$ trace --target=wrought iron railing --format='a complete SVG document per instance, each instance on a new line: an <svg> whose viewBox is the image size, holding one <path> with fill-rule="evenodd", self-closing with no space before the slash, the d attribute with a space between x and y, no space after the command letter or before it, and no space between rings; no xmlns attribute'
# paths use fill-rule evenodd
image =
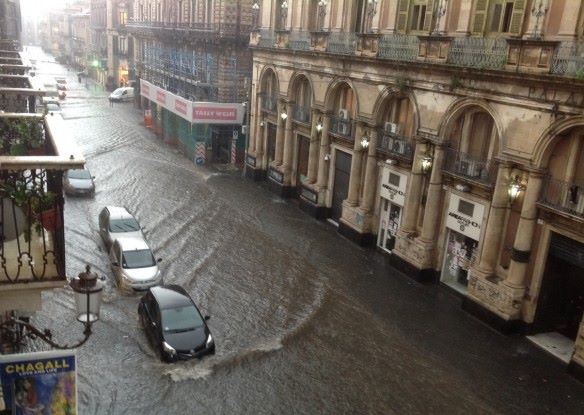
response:
<svg viewBox="0 0 584 415"><path fill-rule="evenodd" d="M274 112L276 112L278 99L276 96L272 96L267 94L261 94L262 102L262 104L261 109L265 111Z"/></svg>
<svg viewBox="0 0 584 415"><path fill-rule="evenodd" d="M378 55L380 58L398 61L402 61L411 62L416 61L419 49L419 40L417 36L394 34L396 35L383 35L379 42L379 50Z"/></svg>
<svg viewBox="0 0 584 415"><path fill-rule="evenodd" d="M584 218L584 183L568 182L558 180L548 175L544 180L541 193L538 201L541 205L579 217Z"/></svg>
<svg viewBox="0 0 584 415"><path fill-rule="evenodd" d="M261 29L259 35L258 47L262 47L267 48L276 47L276 36L275 31L271 30Z"/></svg>
<svg viewBox="0 0 584 415"><path fill-rule="evenodd" d="M554 74L573 77L584 78L584 45L580 42L563 42L558 48L552 62L551 73Z"/></svg>
<svg viewBox="0 0 584 415"><path fill-rule="evenodd" d="M348 118L340 117L331 117L331 121L330 128L329 132L336 135L348 140L354 140L353 131L353 126L352 119Z"/></svg>
<svg viewBox="0 0 584 415"><path fill-rule="evenodd" d="M251 30L251 24L234 23L218 22L220 23L198 22L154 21L141 21L137 19L130 19L125 26L129 29L136 28L165 29L174 29L186 31L207 32L228 35L235 35L244 34L247 36Z"/></svg>
<svg viewBox="0 0 584 415"><path fill-rule="evenodd" d="M466 178L487 184L493 184L496 178L496 167L494 162L488 159L474 156L449 148L445 150L444 161L445 159L443 170L457 176Z"/></svg>
<svg viewBox="0 0 584 415"><path fill-rule="evenodd" d="M505 39L497 38L468 37L456 38L452 40L449 50L447 62L452 65L477 68L480 69L503 69L507 60L508 50L508 45Z"/></svg>
<svg viewBox="0 0 584 415"><path fill-rule="evenodd" d="M310 107L307 107L298 105L294 105L293 108L293 120L304 123L310 123L311 113Z"/></svg>
<svg viewBox="0 0 584 415"><path fill-rule="evenodd" d="M378 134L377 150L388 155L393 155L407 159L412 161L415 146L412 138L393 133L386 132L382 129L379 129Z"/></svg>
<svg viewBox="0 0 584 415"><path fill-rule="evenodd" d="M349 55L353 55L355 53L357 44L357 38L356 33L352 32L330 32L328 39L328 44L327 51L337 54Z"/></svg>
<svg viewBox="0 0 584 415"><path fill-rule="evenodd" d="M310 32L304 31L291 31L289 37L288 44L288 48L294 50L310 50L311 38Z"/></svg>

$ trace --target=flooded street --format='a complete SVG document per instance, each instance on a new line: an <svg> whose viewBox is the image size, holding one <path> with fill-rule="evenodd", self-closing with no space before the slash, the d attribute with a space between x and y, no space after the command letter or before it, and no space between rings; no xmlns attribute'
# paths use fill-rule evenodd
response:
<svg viewBox="0 0 584 415"><path fill-rule="evenodd" d="M564 367L520 337L507 337L490 330L460 309L460 299L437 285L420 285L388 267L384 256L370 249L362 249L338 235L333 225L312 219L290 202L283 201L258 184L242 178L240 171L199 167L160 140L141 123L141 112L128 103L109 105L106 92L69 72L38 51L37 75L67 75L68 89L61 113L96 180L95 198L66 198L65 210L67 274L71 277L82 271L86 263L107 279L100 321L94 325L92 338L78 350L79 414L371 414L476 413L485 414L584 413L584 386L566 373ZM122 293L114 283L106 251L98 233L97 217L106 205L125 206L145 228L146 237L160 263L165 283L181 284L210 319L208 323L216 343L216 355L169 365L160 361L147 341L136 313L140 294ZM74 320L74 301L69 288L44 294L43 309L32 318L40 327L51 327L58 341L73 342L82 335L82 325Z"/></svg>

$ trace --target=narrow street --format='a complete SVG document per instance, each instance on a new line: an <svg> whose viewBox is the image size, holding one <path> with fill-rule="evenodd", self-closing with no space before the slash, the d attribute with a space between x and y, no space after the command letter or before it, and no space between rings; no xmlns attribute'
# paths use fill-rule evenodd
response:
<svg viewBox="0 0 584 415"><path fill-rule="evenodd" d="M584 414L584 385L567 374L564 366L520 336L502 336L460 310L460 298L440 286L419 284L387 266L385 257L371 249L362 249L340 236L332 225L312 219L294 205L271 194L263 185L242 178L240 170L219 171L210 166L198 167L143 126L141 112L128 103L109 105L106 91L77 80L76 73L39 56L37 73L45 75L67 74L68 89L62 115L96 179L96 198L66 198L65 209L68 277L81 273L86 263L107 280L101 316L88 343L78 350L79 414L511 414ZM160 262L165 282L183 285L205 314L210 314L209 324L218 348L215 356L172 364L161 363L149 345L139 322L137 311L139 295L123 293L114 285L106 251L98 235L97 216L105 205L125 206L144 226L147 239ZM41 327L51 327L57 339L66 342L81 337L82 325L74 320L74 299L67 288L44 294L43 309L32 318Z"/></svg>

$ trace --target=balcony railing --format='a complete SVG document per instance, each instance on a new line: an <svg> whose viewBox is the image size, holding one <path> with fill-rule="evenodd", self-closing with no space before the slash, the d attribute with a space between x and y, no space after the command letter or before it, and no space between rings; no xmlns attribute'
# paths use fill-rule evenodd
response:
<svg viewBox="0 0 584 415"><path fill-rule="evenodd" d="M452 65L477 68L482 69L503 69L507 60L508 48L508 44L504 39L496 38L481 38L470 37L466 38L454 38L450 47L447 62Z"/></svg>
<svg viewBox="0 0 584 415"><path fill-rule="evenodd" d="M357 48L357 38L356 33L352 32L330 32L328 39L328 44L327 51L337 54L348 55L354 55Z"/></svg>
<svg viewBox="0 0 584 415"><path fill-rule="evenodd" d="M311 113L310 107L307 107L298 105L294 105L293 108L293 120L304 123L310 123Z"/></svg>
<svg viewBox="0 0 584 415"><path fill-rule="evenodd" d="M154 21L141 21L137 19L130 19L125 26L128 30L142 28L162 30L176 30L192 32L205 33L224 35L243 35L247 37L252 29L251 24L218 22L220 23L196 22L186 22Z"/></svg>
<svg viewBox="0 0 584 415"><path fill-rule="evenodd" d="M419 45L419 40L417 36L403 35L385 35L380 39L378 56L381 58L397 61L411 62L416 61L418 55Z"/></svg>
<svg viewBox="0 0 584 415"><path fill-rule="evenodd" d="M31 67L26 65L16 64L4 64L0 63L0 74L25 75L27 71L31 69Z"/></svg>
<svg viewBox="0 0 584 415"><path fill-rule="evenodd" d="M379 140L378 138L377 150L388 155L406 159L412 161L415 146L412 138L393 133L389 133L381 129L378 132Z"/></svg>
<svg viewBox="0 0 584 415"><path fill-rule="evenodd" d="M353 133L353 124L351 118L335 117L331 117L330 133L334 134L344 139L348 140L353 141L354 138Z"/></svg>
<svg viewBox="0 0 584 415"><path fill-rule="evenodd" d="M289 37L288 44L288 48L294 50L310 50L311 40L311 36L310 32L304 31L291 31Z"/></svg>
<svg viewBox="0 0 584 415"><path fill-rule="evenodd" d="M486 184L493 184L496 178L496 167L493 161L477 157L473 157L468 154L452 149L445 149L445 161L443 170L457 176L480 182Z"/></svg>
<svg viewBox="0 0 584 415"><path fill-rule="evenodd" d="M276 35L274 31L261 29L260 33L260 37L258 43L258 47L263 47L268 48L275 47L276 43Z"/></svg>
<svg viewBox="0 0 584 415"><path fill-rule="evenodd" d="M42 97L44 93L33 88L31 84L29 76L19 75L0 75L0 110L5 112L26 113L36 113L36 103L37 97Z"/></svg>
<svg viewBox="0 0 584 415"><path fill-rule="evenodd" d="M261 109L265 111L273 112L275 113L277 108L277 104L278 100L277 97L268 95L267 94L263 94L261 95L262 99L262 105Z"/></svg>
<svg viewBox="0 0 584 415"><path fill-rule="evenodd" d="M554 74L580 78L584 76L584 44L575 42L571 43L567 42L561 44L557 50L552 62L551 72Z"/></svg>
<svg viewBox="0 0 584 415"><path fill-rule="evenodd" d="M62 172L69 168L82 168L84 164L83 158L63 135L67 133L62 121L56 118L22 114L0 114L0 134L4 138L0 150L0 213L2 217L2 225L0 229L0 286L22 283L60 281L65 280L65 246L63 218Z"/></svg>
<svg viewBox="0 0 584 415"><path fill-rule="evenodd" d="M567 182L558 180L548 175L544 180L540 197L538 203L547 207L566 213L577 216L584 219L584 183Z"/></svg>

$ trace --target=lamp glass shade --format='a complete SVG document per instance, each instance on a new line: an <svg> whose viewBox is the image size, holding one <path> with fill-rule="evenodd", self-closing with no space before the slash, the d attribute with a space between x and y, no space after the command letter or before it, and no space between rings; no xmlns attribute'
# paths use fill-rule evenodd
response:
<svg viewBox="0 0 584 415"><path fill-rule="evenodd" d="M363 149L367 149L369 146L369 141L365 138L364 137L361 141L361 145Z"/></svg>
<svg viewBox="0 0 584 415"><path fill-rule="evenodd" d="M514 182L509 185L508 193L510 201L513 202L518 198L521 191L521 185L518 183Z"/></svg>
<svg viewBox="0 0 584 415"><path fill-rule="evenodd" d="M320 133L322 131L323 127L324 126L320 123L319 122L316 126L316 131Z"/></svg>
<svg viewBox="0 0 584 415"><path fill-rule="evenodd" d="M426 156L422 158L421 163L421 168L423 172L426 172L430 170L432 163L432 158L428 156Z"/></svg>
<svg viewBox="0 0 584 415"><path fill-rule="evenodd" d="M286 120L287 118L287 114L286 112L282 112L281 115L282 120Z"/></svg>
<svg viewBox="0 0 584 415"><path fill-rule="evenodd" d="M77 319L84 323L92 323L98 320L99 316L104 284L98 278L89 282L77 277L71 280L70 285L74 292L76 305Z"/></svg>

